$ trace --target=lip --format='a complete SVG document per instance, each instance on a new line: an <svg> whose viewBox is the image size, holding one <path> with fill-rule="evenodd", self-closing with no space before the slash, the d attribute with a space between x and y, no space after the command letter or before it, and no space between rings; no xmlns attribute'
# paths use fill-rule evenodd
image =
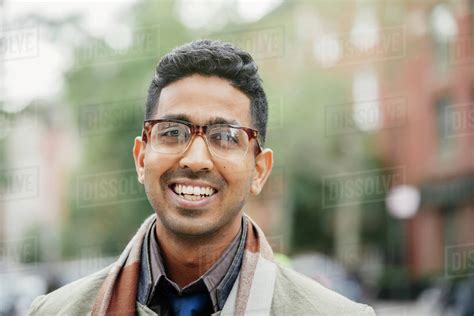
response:
<svg viewBox="0 0 474 316"><path fill-rule="evenodd" d="M215 200L217 195L220 193L217 190L212 196L202 199L203 200L193 201L187 200L182 197L178 195L168 186L166 190L166 192L168 196L174 203L177 206L181 208L191 209L195 209L202 208L207 206ZM178 182L173 182L176 183L180 183Z"/></svg>

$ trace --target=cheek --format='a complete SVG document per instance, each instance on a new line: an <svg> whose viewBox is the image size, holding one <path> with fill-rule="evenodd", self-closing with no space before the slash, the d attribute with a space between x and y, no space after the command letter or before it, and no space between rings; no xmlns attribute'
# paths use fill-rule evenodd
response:
<svg viewBox="0 0 474 316"><path fill-rule="evenodd" d="M229 185L235 189L240 188L240 190L246 190L251 183L253 174L253 166L251 165L240 163L228 163L221 166L221 173Z"/></svg>
<svg viewBox="0 0 474 316"><path fill-rule="evenodd" d="M144 162L145 171L147 171L154 174L155 177L157 173L158 173L162 174L163 172L172 167L175 162L172 156L163 156L149 151L145 157Z"/></svg>
<svg viewBox="0 0 474 316"><path fill-rule="evenodd" d="M169 158L168 159L152 155L145 158L144 165L144 171L145 183L151 188L155 188L160 186L160 182L161 176L173 165Z"/></svg>

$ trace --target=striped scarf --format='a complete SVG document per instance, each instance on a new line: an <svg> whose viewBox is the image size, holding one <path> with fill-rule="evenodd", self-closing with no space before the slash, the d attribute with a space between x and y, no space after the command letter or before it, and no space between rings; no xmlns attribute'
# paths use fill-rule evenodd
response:
<svg viewBox="0 0 474 316"><path fill-rule="evenodd" d="M135 315L136 311L136 306L137 288L139 281L141 250L145 237L146 233L152 224L156 215L152 215L146 219L113 266L101 287L97 295L92 312L92 316L105 315ZM228 299L233 306L224 306L224 310L231 310L234 315L244 315L250 309L247 305L251 291L254 293L256 285L252 286L259 261L271 262L273 257L273 252L262 231L251 219L247 217L247 236L241 270L239 275L238 286L234 286L233 292ZM268 278L265 283L267 283L265 292L273 292L273 285L270 281L271 288L268 287ZM257 291L261 292L262 288Z"/></svg>

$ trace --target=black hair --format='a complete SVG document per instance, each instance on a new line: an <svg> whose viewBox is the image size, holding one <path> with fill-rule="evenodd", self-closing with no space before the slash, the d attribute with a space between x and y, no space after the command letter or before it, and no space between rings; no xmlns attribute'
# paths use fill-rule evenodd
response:
<svg viewBox="0 0 474 316"><path fill-rule="evenodd" d="M230 84L238 89L249 97L250 101L250 111L253 128L257 129L259 133L259 140L262 146L264 146L266 133L266 128L268 116L268 108L267 99L262 86L262 81L258 73L258 68L251 55L229 43L218 41L203 39L201 40L196 40L175 48L164 56L157 65L154 76L149 88L146 104L145 119L151 118L155 112L158 105L159 97L162 89L173 82L194 74L198 74L206 76L216 76L228 80Z"/></svg>

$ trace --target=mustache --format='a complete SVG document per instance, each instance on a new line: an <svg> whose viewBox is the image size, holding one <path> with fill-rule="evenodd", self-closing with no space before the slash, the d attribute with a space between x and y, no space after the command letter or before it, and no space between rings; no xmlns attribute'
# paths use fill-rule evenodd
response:
<svg viewBox="0 0 474 316"><path fill-rule="evenodd" d="M207 182L218 188L222 187L226 184L225 180L217 176L212 174L208 171L203 170L201 171L195 172L188 168L184 169L168 170L161 176L162 182L165 185L169 183L174 179L181 178L186 178L192 180L199 180Z"/></svg>

